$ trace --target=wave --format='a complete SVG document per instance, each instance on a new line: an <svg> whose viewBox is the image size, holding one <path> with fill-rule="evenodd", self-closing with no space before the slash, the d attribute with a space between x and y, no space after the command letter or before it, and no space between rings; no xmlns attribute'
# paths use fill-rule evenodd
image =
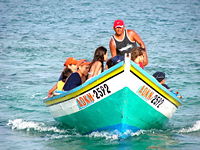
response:
<svg viewBox="0 0 200 150"><path fill-rule="evenodd" d="M12 130L20 130L28 132L32 132L45 133L45 135L50 139L58 139L70 137L77 137L102 138L113 141L114 140L124 139L128 137L139 136L139 135L144 133L143 129L137 132L133 132L130 130L125 131L127 132L122 133L116 130L114 131L96 131L86 135L82 135L76 132L75 130L71 129L59 129L58 126L56 126L48 125L42 122L28 121L21 119L15 119L13 120L9 120L7 124L7 126L11 127ZM48 134L47 136L46 134L47 132Z"/></svg>
<svg viewBox="0 0 200 150"><path fill-rule="evenodd" d="M29 132L30 131L45 132L61 133L66 133L69 131L67 130L63 130L53 126L48 126L44 123L40 122L26 121L22 119L16 119L14 120L9 120L7 124L9 126L13 129L18 130L24 130Z"/></svg>
<svg viewBox="0 0 200 150"><path fill-rule="evenodd" d="M102 138L108 140L114 141L116 140L125 139L129 137L133 137L138 136L145 134L154 133L156 132L161 133L165 131L161 130L140 130L136 132L132 132L131 130L127 130L127 131L122 133L116 130L114 131L96 131L86 135L82 135L76 132L75 130L71 129L62 129L62 127L59 128L59 126L49 125L42 122L28 121L21 119L15 119L13 120L9 120L7 124L7 126L11 127L12 130L22 130L28 132L32 132L45 133L45 136L47 132L48 133L47 137L50 139L58 139L70 137L81 137L98 138ZM199 120L195 122L192 127L184 128L174 132L183 133L189 133L193 132L200 131L200 120Z"/></svg>
<svg viewBox="0 0 200 150"><path fill-rule="evenodd" d="M128 137L138 136L144 133L144 131L142 130L136 131L138 132L133 132L130 130L128 130L122 133L116 130L114 131L110 131L112 132L106 131L99 131L93 132L86 136L89 136L87 137L101 138L105 138L107 140L113 140L126 139Z"/></svg>
<svg viewBox="0 0 200 150"><path fill-rule="evenodd" d="M200 131L200 120L196 121L192 127L180 129L178 132L179 133L189 133L193 132Z"/></svg>

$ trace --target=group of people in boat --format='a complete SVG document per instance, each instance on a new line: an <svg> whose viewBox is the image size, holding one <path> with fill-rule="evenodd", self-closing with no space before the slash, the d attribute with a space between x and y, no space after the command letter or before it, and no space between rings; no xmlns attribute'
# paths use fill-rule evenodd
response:
<svg viewBox="0 0 200 150"><path fill-rule="evenodd" d="M115 20L113 25L113 29L115 33L111 38L110 43L109 41L109 46L112 58L108 59L108 51L105 47L101 46L99 47L95 50L93 60L90 62L85 59L77 60L75 58L71 57L67 58L64 64L64 68L60 76L58 81L48 93L48 97L54 96L53 95L53 94L55 90L60 91L69 91L82 84L87 80L88 80L98 75L104 71L105 69L109 69L111 67L124 60L124 56L126 52L131 54L131 60L137 64L142 68L144 68L148 63L148 58L146 48L144 43L140 37L135 31L131 30L125 28L125 25L123 20ZM104 68L104 62L106 62L106 66ZM159 77L159 74L156 74L155 77L157 80L156 75Z"/></svg>

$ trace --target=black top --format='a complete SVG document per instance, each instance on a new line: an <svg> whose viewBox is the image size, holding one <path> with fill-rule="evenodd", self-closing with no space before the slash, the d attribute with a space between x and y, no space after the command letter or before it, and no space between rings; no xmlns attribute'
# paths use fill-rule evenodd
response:
<svg viewBox="0 0 200 150"><path fill-rule="evenodd" d="M73 89L78 86L82 84L82 81L80 75L76 72L74 73L72 73L67 80L63 88L64 91L68 91Z"/></svg>
<svg viewBox="0 0 200 150"><path fill-rule="evenodd" d="M114 36L114 35L112 36L114 40L116 45L116 49L117 55L124 56L125 53L130 53L133 48L137 47L137 46L136 42L131 42L128 37L127 34L127 30L125 30L125 35L123 40L121 41L117 40Z"/></svg>
<svg viewBox="0 0 200 150"><path fill-rule="evenodd" d="M163 84L162 85L169 90L171 88L167 86L169 85Z"/></svg>

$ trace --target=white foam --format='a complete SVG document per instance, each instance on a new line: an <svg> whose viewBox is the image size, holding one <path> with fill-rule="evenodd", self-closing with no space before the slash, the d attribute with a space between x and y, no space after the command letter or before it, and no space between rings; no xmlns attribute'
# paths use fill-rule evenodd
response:
<svg viewBox="0 0 200 150"><path fill-rule="evenodd" d="M69 132L68 130L64 130L58 129L59 128L53 126L49 126L42 122L27 121L22 119L15 119L13 120L9 120L7 124L9 126L14 130L24 130L28 132L30 131L45 132L52 132L54 133L52 134L48 134L47 137L49 137L51 139L55 139L66 138L71 136L78 137L83 136L77 133L69 134ZM111 132L107 131L99 131L93 132L87 135L84 135L84 136L94 138L104 138L107 140L118 140L122 138L125 138L135 136L139 136L140 134L144 134L142 130L135 132L130 131L132 130L127 130L126 132L122 133L116 130ZM56 133L60 133L62 134L58 134Z"/></svg>
<svg viewBox="0 0 200 150"><path fill-rule="evenodd" d="M180 133L188 133L198 131L200 130L200 120L198 120L198 122L197 120L193 126L188 128L184 128L178 131Z"/></svg>
<svg viewBox="0 0 200 150"><path fill-rule="evenodd" d="M132 132L131 130L127 130L124 134L128 136L138 136L144 133L144 130L140 130L136 132Z"/></svg>
<svg viewBox="0 0 200 150"><path fill-rule="evenodd" d="M32 99L36 98L36 97L41 95L43 93L35 93L32 95L31 96Z"/></svg>
<svg viewBox="0 0 200 150"><path fill-rule="evenodd" d="M105 138L107 140L117 140L122 138L126 138L132 136L140 136L138 135L143 134L143 131L142 130L135 132L130 131L132 130L127 130L126 132L122 133L116 130L111 132L104 131L98 132L99 131L93 132L87 136L91 137L100 138Z"/></svg>
<svg viewBox="0 0 200 150"><path fill-rule="evenodd" d="M43 123L41 122L25 121L22 119L16 119L14 120L9 120L7 124L9 126L13 129L20 130L24 130L28 131L32 130L40 132L51 132L60 133L64 133L67 131L65 130L61 130L56 127L49 126L49 127Z"/></svg>
<svg viewBox="0 0 200 150"><path fill-rule="evenodd" d="M111 132L113 133L109 132L103 131L100 132L96 131L97 132L93 132L88 135L90 137L100 138L98 137L103 138L107 139L105 140L112 139L110 140L115 140L119 139L119 135L115 133Z"/></svg>

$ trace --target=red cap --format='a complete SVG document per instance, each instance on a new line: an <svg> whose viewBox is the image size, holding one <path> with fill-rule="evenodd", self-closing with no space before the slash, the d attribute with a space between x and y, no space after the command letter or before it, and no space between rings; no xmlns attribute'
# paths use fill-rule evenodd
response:
<svg viewBox="0 0 200 150"><path fill-rule="evenodd" d="M82 59L78 62L77 66L89 65L91 62L88 62L87 60L83 59Z"/></svg>
<svg viewBox="0 0 200 150"><path fill-rule="evenodd" d="M113 27L115 28L120 27L124 27L125 25L123 20L115 20L114 23Z"/></svg>
<svg viewBox="0 0 200 150"><path fill-rule="evenodd" d="M79 61L72 57L68 57L70 58L67 58L64 64L64 66L67 66L72 64L76 65Z"/></svg>

